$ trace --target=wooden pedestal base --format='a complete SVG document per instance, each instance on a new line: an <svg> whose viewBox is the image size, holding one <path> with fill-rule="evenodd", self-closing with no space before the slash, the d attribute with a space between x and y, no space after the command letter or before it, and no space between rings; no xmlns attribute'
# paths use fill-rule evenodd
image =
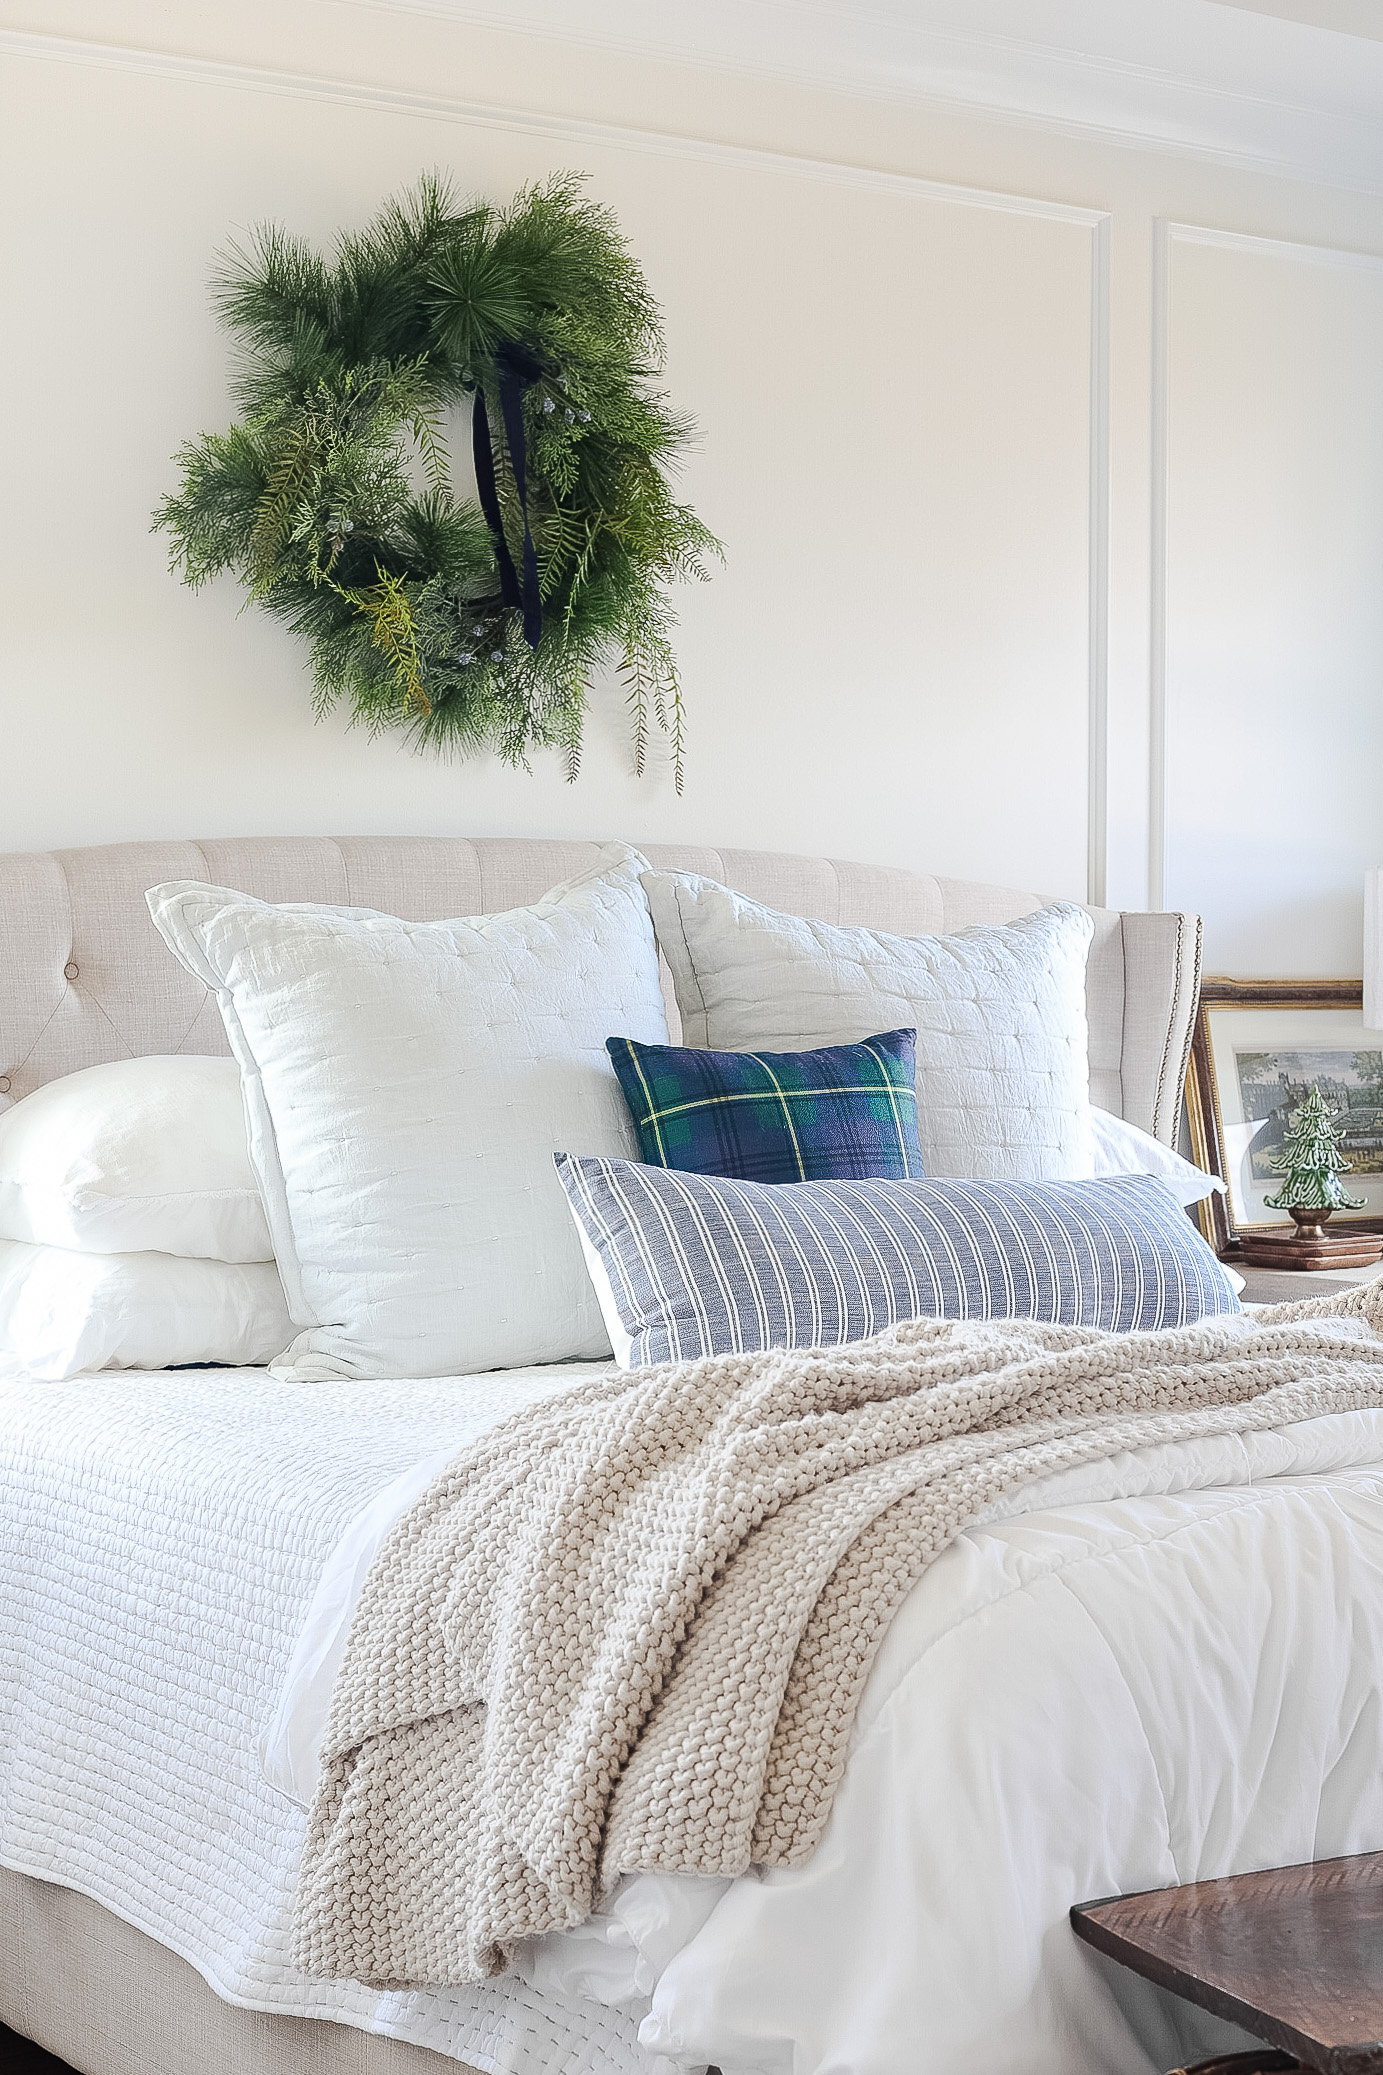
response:
<svg viewBox="0 0 1383 2075"><path fill-rule="evenodd" d="M1310 1238L1295 1225L1242 1231L1239 1236L1244 1263L1257 1267L1304 1271L1370 1266L1383 1258L1383 1234L1342 1229Z"/></svg>

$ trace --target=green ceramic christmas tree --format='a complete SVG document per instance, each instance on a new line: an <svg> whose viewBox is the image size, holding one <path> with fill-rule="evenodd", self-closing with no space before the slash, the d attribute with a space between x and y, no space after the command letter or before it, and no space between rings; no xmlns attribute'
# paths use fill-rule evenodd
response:
<svg viewBox="0 0 1383 2075"><path fill-rule="evenodd" d="M1334 1210L1363 1208L1363 1199L1348 1198L1338 1178L1353 1165L1341 1153L1345 1133L1335 1123L1335 1114L1320 1089L1311 1088L1295 1108L1286 1127L1283 1150L1273 1166L1285 1177L1277 1193L1264 1199L1267 1207L1316 1213L1315 1219L1297 1217L1298 1225L1317 1223Z"/></svg>

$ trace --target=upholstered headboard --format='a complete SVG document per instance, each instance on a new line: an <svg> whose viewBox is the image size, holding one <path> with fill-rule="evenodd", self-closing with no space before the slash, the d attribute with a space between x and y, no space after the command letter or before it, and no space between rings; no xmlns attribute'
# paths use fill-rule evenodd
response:
<svg viewBox="0 0 1383 2075"><path fill-rule="evenodd" d="M163 1053L224 1053L227 1048L215 1003L164 947L147 916L144 889L167 880L203 880L272 900L312 901L377 909L418 920L492 912L528 902L593 861L597 842L516 839L287 837L138 843L52 852L0 854L0 1107L65 1073L115 1058ZM1092 1099L1171 1143L1175 1137L1199 980L1200 923L1194 916L1096 910L1088 980ZM1044 904L1035 893L823 858L753 851L641 844L658 865L703 873L778 908L817 919L907 933L951 931L976 923L1008 921Z"/></svg>

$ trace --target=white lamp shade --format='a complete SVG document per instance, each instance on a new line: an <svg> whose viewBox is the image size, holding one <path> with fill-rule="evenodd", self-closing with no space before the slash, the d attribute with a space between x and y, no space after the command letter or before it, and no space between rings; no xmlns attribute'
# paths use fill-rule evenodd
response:
<svg viewBox="0 0 1383 2075"><path fill-rule="evenodd" d="M1365 873L1365 889L1363 1014L1365 1023L1371 1030L1383 1030L1383 870L1376 869Z"/></svg>

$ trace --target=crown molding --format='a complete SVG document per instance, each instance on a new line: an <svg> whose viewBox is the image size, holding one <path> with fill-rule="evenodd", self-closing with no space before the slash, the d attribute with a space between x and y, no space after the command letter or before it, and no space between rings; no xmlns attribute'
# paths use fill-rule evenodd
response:
<svg viewBox="0 0 1383 2075"><path fill-rule="evenodd" d="M975 1L911 0L907 8L872 0L699 0L696 8L638 0L489 0L329 0L333 6L424 17L562 44L999 121L1070 138L1209 161L1230 168L1383 195L1383 54L1375 43L1214 0L1162 0L1145 28L1101 30L1078 0ZM1187 55L1203 46L1208 56L1198 71Z"/></svg>
<svg viewBox="0 0 1383 2075"><path fill-rule="evenodd" d="M730 144L669 131L641 129L510 106L478 102L132 46L96 43L37 32L0 29L0 55L191 81L210 86L371 108L400 115L543 137L580 145L681 158L826 182L919 199L933 199L1095 229L1109 218L1104 210L1042 198L950 183L839 160L788 154L757 147Z"/></svg>
<svg viewBox="0 0 1383 2075"><path fill-rule="evenodd" d="M1215 4L1240 9L1253 14L1266 15L1337 33L1383 41L1383 20L1376 0L1215 0Z"/></svg>

